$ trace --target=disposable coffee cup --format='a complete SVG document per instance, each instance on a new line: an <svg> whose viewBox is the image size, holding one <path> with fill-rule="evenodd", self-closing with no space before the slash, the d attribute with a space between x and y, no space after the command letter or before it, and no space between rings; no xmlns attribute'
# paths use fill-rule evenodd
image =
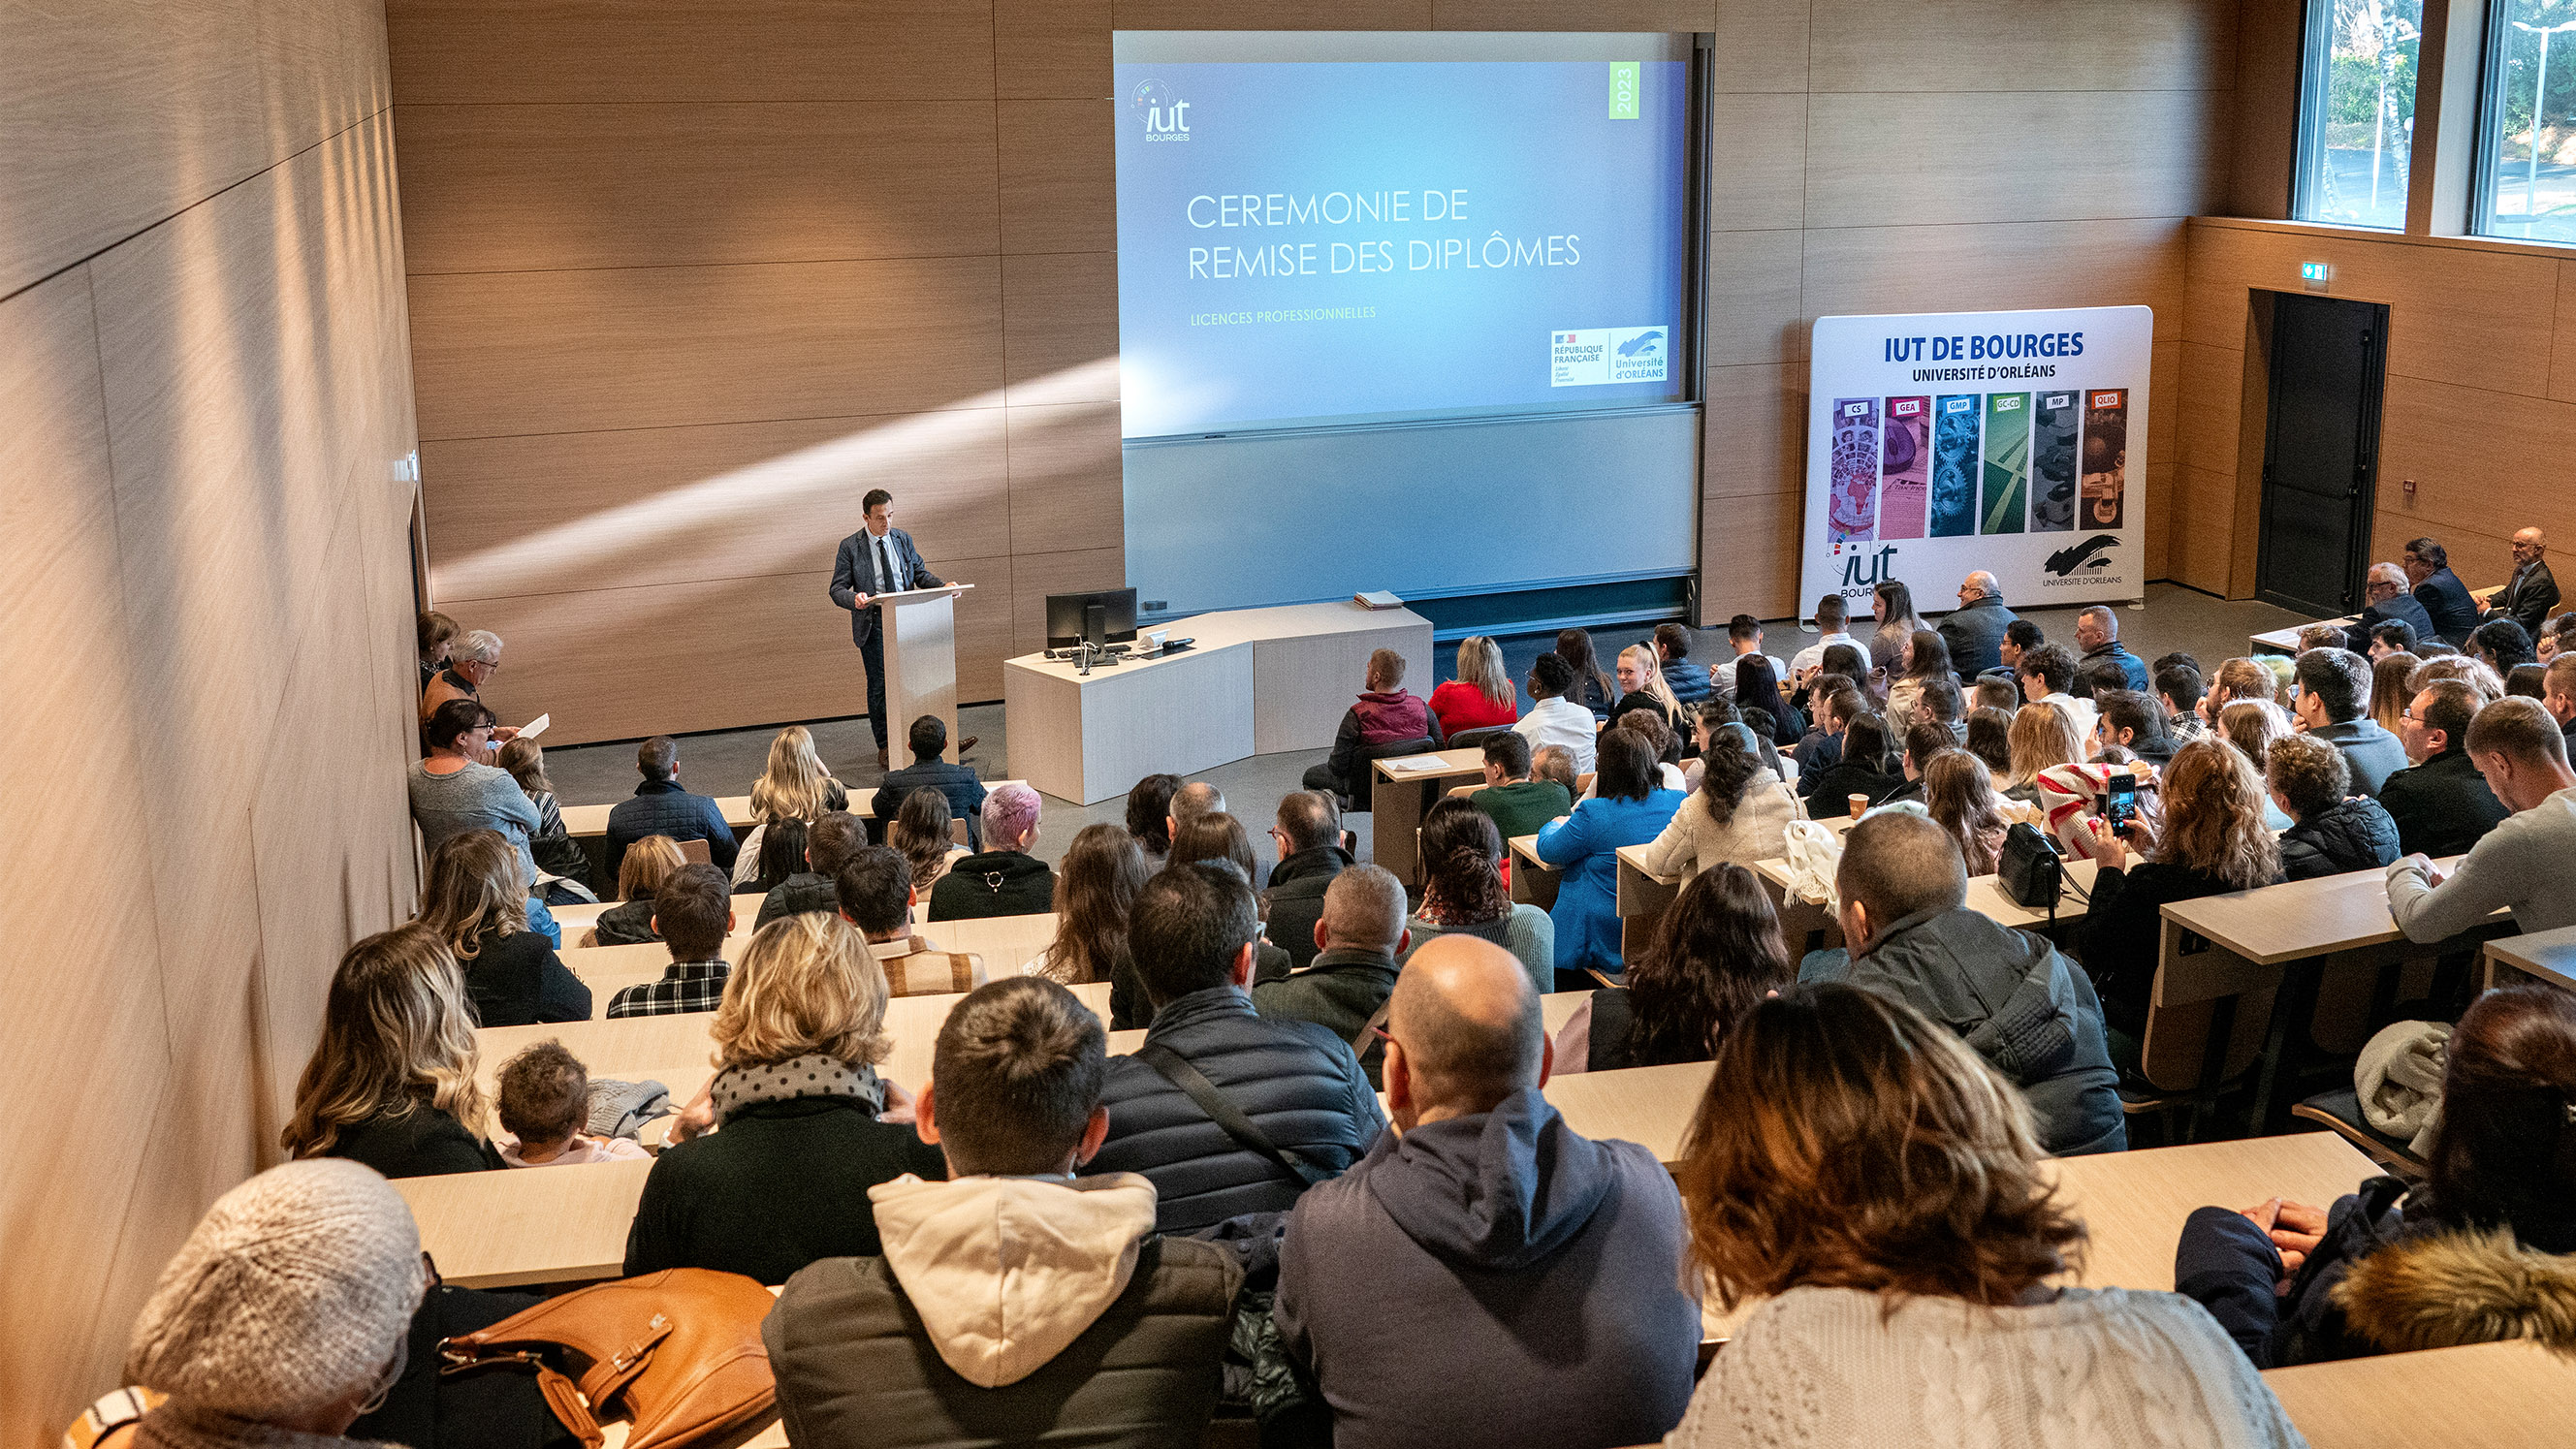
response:
<svg viewBox="0 0 2576 1449"><path fill-rule="evenodd" d="M1850 817L1856 820L1860 818L1868 808L1869 797L1862 793L1853 793L1848 796L1848 805Z"/></svg>

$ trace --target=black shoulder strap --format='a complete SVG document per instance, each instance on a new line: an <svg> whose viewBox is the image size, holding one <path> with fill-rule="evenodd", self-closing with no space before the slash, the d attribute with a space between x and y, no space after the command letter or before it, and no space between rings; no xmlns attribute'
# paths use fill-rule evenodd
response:
<svg viewBox="0 0 2576 1449"><path fill-rule="evenodd" d="M1318 1168L1275 1144L1199 1070L1162 1043L1147 1043L1134 1054L1183 1091L1239 1145L1274 1164L1309 1186L1335 1175Z"/></svg>

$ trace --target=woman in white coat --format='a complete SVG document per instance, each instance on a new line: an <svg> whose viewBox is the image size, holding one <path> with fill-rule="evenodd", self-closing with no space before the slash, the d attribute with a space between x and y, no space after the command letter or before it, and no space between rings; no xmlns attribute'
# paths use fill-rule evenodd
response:
<svg viewBox="0 0 2576 1449"><path fill-rule="evenodd" d="M1731 722L1710 730L1702 761L1700 781L1655 840L1645 847L1646 864L1656 875L1687 878L1721 863L1748 865L1785 855L1786 826L1800 815L1799 803L1774 772L1762 764L1757 741L1749 727Z"/></svg>

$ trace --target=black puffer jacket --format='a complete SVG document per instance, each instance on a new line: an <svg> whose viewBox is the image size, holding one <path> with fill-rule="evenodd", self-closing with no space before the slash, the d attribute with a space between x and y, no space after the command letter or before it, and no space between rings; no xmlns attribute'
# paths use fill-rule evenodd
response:
<svg viewBox="0 0 2576 1449"><path fill-rule="evenodd" d="M2284 880L2300 880L2388 866L2400 856L2398 826L2380 802L2365 796L2344 800L2295 824L2279 837Z"/></svg>
<svg viewBox="0 0 2576 1449"><path fill-rule="evenodd" d="M1044 913L1052 909L1055 877L1046 863L1021 851L996 850L957 859L932 888L926 919L936 921Z"/></svg>
<svg viewBox="0 0 2576 1449"><path fill-rule="evenodd" d="M1280 1148L1336 1174L1360 1159L1385 1123L1379 1104L1347 1042L1312 1022L1264 1019L1243 993L1229 986L1190 993L1164 1004L1147 1033L1146 1043L1165 1045L1196 1068ZM1158 1229L1166 1233L1191 1233L1245 1213L1286 1211L1305 1186L1282 1168L1237 1143L1185 1093L1139 1056L1112 1057L1104 1097L1111 1118L1107 1141L1085 1170L1091 1173L1139 1172L1153 1181L1159 1194Z"/></svg>

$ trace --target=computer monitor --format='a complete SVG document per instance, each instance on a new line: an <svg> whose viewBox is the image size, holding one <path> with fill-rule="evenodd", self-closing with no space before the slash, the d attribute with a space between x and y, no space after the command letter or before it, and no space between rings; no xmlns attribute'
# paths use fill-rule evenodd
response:
<svg viewBox="0 0 2576 1449"><path fill-rule="evenodd" d="M1047 648L1054 649L1072 648L1088 638L1096 645L1132 641L1137 637L1136 611L1137 589L1127 588L1047 595L1046 603ZM1090 610L1096 607L1101 610L1099 634L1092 636L1087 626Z"/></svg>

